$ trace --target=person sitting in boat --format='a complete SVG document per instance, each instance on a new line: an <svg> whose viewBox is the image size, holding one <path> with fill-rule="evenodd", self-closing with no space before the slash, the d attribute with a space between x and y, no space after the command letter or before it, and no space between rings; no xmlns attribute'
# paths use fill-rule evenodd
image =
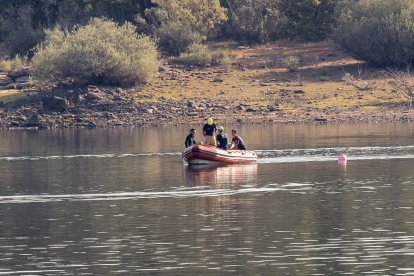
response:
<svg viewBox="0 0 414 276"><path fill-rule="evenodd" d="M187 148L195 144L197 144L196 140L195 139L196 130L195 129L191 129L189 135L186 137L185 142L185 148Z"/></svg>
<svg viewBox="0 0 414 276"><path fill-rule="evenodd" d="M228 145L228 141L227 134L223 133L224 129L224 127L223 126L219 126L218 129L218 133L216 137L217 143L217 147L223 149L223 150L227 150Z"/></svg>
<svg viewBox="0 0 414 276"><path fill-rule="evenodd" d="M214 123L212 118L208 118L207 122L203 127L203 134L205 138L205 145L217 146L216 145L216 139L215 134L217 130L217 128L215 124Z"/></svg>
<svg viewBox="0 0 414 276"><path fill-rule="evenodd" d="M246 146L243 140L239 135L238 137L236 130L234 129L230 132L232 132L232 142L230 146L230 149L246 150Z"/></svg>

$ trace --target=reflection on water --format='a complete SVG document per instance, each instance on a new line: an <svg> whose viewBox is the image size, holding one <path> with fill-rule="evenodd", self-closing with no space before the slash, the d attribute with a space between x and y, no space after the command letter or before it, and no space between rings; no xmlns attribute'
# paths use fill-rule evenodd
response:
<svg viewBox="0 0 414 276"><path fill-rule="evenodd" d="M181 164L182 141L187 133L187 128L85 130L22 132L0 131L0 275L290 275L414 275L414 237L414 165L413 126L406 124L382 125L300 126L245 126L238 128L251 149L258 149L259 161L253 165L214 167L188 167ZM344 151L348 157L348 164L338 164L337 155Z"/></svg>
<svg viewBox="0 0 414 276"><path fill-rule="evenodd" d="M198 186L211 185L216 188L225 188L229 185L248 185L255 186L257 183L257 164L249 164L247 165L216 166L184 166L185 177L189 185L194 184Z"/></svg>

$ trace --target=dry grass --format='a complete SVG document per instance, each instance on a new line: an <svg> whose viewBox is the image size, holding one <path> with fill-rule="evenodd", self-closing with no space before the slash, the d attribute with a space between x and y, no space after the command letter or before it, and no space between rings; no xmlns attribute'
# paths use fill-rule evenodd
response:
<svg viewBox="0 0 414 276"><path fill-rule="evenodd" d="M3 101L1 102L6 103L14 101L22 98L27 96L27 94L19 90L15 90L14 89L10 90L0 90L0 101Z"/></svg>
<svg viewBox="0 0 414 276"><path fill-rule="evenodd" d="M226 100L235 105L241 104L248 104L254 107L278 106L278 109L299 112L311 109L322 110L330 108L340 109L352 109L375 110L392 106L404 104L404 99L398 93L394 93L388 84L389 80L384 75L364 67L364 63L351 57L341 49L327 41L312 43L297 43L282 41L274 43L252 47L242 47L229 43L223 45L231 50L231 54L235 56L231 70L227 72L219 68L193 69L189 71L184 69L162 72L155 83L145 86L137 98L138 101L154 101L161 97L168 99L187 99L200 98L213 100L217 99ZM283 63L284 57L295 55L301 57L301 66L298 73L288 72ZM346 83L343 79L344 73L349 73L359 81L369 82L369 88L363 91L352 85ZM304 94L293 92L296 90L303 90ZM223 46L215 44L211 48Z"/></svg>

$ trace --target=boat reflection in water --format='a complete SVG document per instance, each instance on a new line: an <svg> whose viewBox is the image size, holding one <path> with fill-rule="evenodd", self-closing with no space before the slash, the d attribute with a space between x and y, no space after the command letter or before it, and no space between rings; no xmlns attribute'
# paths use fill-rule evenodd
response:
<svg viewBox="0 0 414 276"><path fill-rule="evenodd" d="M224 188L230 185L250 185L255 186L257 181L257 164L248 164L244 165L216 166L184 166L185 174L185 178L189 186L212 186L216 188Z"/></svg>
<svg viewBox="0 0 414 276"><path fill-rule="evenodd" d="M248 165L235 165L214 167L200 166L184 166L185 177L187 186L205 191L209 194L208 196L200 197L195 201L195 209L198 214L209 214L214 215L218 224L214 227L218 229L226 226L226 221L244 221L241 217L243 210L251 210L256 203L257 197L246 197L242 191L245 189L251 189L257 186L257 164L250 164ZM206 224L206 227L211 224L210 219L206 221L203 217L199 217L196 222L200 225ZM221 225L223 222L225 225Z"/></svg>

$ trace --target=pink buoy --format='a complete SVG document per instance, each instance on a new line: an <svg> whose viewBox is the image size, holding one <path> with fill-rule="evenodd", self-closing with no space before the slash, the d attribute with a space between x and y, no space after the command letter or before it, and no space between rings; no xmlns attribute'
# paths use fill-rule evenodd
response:
<svg viewBox="0 0 414 276"><path fill-rule="evenodd" d="M339 154L338 157L338 163L341 164L346 164L347 160L347 156L344 154Z"/></svg>

